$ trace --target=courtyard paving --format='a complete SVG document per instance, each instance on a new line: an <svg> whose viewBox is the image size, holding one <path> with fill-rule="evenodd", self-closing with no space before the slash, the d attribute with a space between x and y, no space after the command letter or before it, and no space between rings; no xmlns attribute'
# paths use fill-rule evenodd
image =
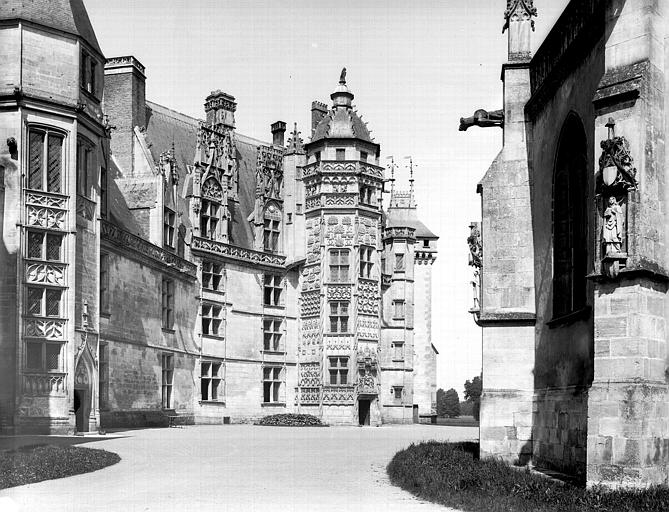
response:
<svg viewBox="0 0 669 512"><path fill-rule="evenodd" d="M117 452L122 458L120 463L96 472L32 484L0 491L0 509L11 511L178 511L198 510L237 511L398 511L445 512L449 509L419 500L388 482L385 467L395 453L413 442L432 439L457 441L478 439L478 428L418 425L370 427L290 428L233 425L229 426L191 426L183 428L134 430L120 432L97 438L65 438L43 437L0 439L0 445L45 443L53 440L85 442L84 446Z"/></svg>

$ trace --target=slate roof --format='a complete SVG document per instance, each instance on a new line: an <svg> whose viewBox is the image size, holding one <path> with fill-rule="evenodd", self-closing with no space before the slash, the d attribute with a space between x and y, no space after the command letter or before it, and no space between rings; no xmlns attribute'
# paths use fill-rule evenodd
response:
<svg viewBox="0 0 669 512"><path fill-rule="evenodd" d="M340 109L331 109L321 120L317 126L311 139L311 142L328 138L357 138L369 142L373 142L370 133L365 124L355 111L348 109Z"/></svg>
<svg viewBox="0 0 669 512"><path fill-rule="evenodd" d="M432 232L422 221L418 219L416 207L390 207L386 212L386 227L409 227L415 229L415 236L418 238L425 238L438 239L439 237Z"/></svg>
<svg viewBox="0 0 669 512"><path fill-rule="evenodd" d="M19 19L24 20L79 36L87 42L91 47L102 55L95 33L82 0L0 0L0 20L10 20Z"/></svg>
<svg viewBox="0 0 669 512"><path fill-rule="evenodd" d="M147 102L147 125L144 136L154 161L158 162L162 152L170 150L174 144L175 156L179 181L179 195L186 197L192 194L192 177L187 172L188 166L193 166L197 140L197 132L200 120L180 113L152 102ZM271 145L270 143L257 140L235 132L239 181L239 202L229 200L229 208L231 213L230 238L229 242L235 246L253 249L253 225L247 220L255 207L257 145ZM186 203L182 201L178 208L182 213L181 220L187 228L191 227L188 220L189 216Z"/></svg>

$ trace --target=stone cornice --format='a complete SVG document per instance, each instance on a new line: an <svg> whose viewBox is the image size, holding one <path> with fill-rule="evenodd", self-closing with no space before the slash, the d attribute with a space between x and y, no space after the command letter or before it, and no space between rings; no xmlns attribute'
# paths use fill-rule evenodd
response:
<svg viewBox="0 0 669 512"><path fill-rule="evenodd" d="M152 263L159 265L160 269L170 272L174 272L191 277L196 277L197 273L197 266L194 264L125 230L105 220L100 220L101 231L100 232L101 240L106 241L114 248L123 250L125 254L136 257L142 257Z"/></svg>
<svg viewBox="0 0 669 512"><path fill-rule="evenodd" d="M533 326L536 322L536 314L531 312L521 311L506 311L502 312L492 311L482 311L476 322L480 327L493 326L507 325L528 326Z"/></svg>
<svg viewBox="0 0 669 512"><path fill-rule="evenodd" d="M191 245L191 249L195 251L203 251L219 255L219 256L233 260L258 265L264 265L276 268L284 268L286 257L285 255L267 253L239 247L224 243L199 237L193 237Z"/></svg>
<svg viewBox="0 0 669 512"><path fill-rule="evenodd" d="M411 241L415 241L415 229L408 227L391 227L384 229L384 240L394 238L402 239L406 239Z"/></svg>

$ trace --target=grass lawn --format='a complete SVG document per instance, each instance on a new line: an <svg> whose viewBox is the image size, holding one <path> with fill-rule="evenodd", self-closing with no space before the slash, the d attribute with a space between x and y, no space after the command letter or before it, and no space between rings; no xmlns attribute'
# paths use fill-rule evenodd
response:
<svg viewBox="0 0 669 512"><path fill-rule="evenodd" d="M645 490L613 491L602 488L587 489L554 481L528 471L512 468L502 462L490 459L478 460L478 443L444 443L432 441L413 445L397 453L388 465L387 470L392 483L424 499L469 512L631 512L635 511L658 512L669 512L669 486L656 486Z"/></svg>
<svg viewBox="0 0 669 512"><path fill-rule="evenodd" d="M95 471L114 464L121 460L117 454L103 450L71 446L39 445L30 445L9 451L0 451L0 489L85 473Z"/></svg>

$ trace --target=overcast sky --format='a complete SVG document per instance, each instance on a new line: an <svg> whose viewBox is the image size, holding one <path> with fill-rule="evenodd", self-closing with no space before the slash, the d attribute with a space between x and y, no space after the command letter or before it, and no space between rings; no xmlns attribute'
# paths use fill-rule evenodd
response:
<svg viewBox="0 0 669 512"><path fill-rule="evenodd" d="M454 388L462 395L464 380L479 374L481 367L481 332L467 311L472 305L467 239L471 220L480 220L480 202L475 187L503 143L499 127L458 132L459 117L470 116L477 107L492 110L502 108L501 64L506 60L506 35L502 35L505 0L374 0L304 1L148 0L84 0L105 57L133 55L146 66L148 100L202 119L204 98L213 90L220 89L235 96L238 106L235 120L239 133L271 142L270 125L273 121L297 122L306 143L310 134L310 107L312 99L331 103L329 95L336 86L342 66L347 68L347 82L355 97L354 102L381 147L383 163L389 154L402 161L396 188L408 188L404 157L410 154L417 165L415 178L419 217L440 237L438 258L433 268L433 342L440 353L438 360L438 387ZM568 0L535 0L539 12L532 44L537 48Z"/></svg>

